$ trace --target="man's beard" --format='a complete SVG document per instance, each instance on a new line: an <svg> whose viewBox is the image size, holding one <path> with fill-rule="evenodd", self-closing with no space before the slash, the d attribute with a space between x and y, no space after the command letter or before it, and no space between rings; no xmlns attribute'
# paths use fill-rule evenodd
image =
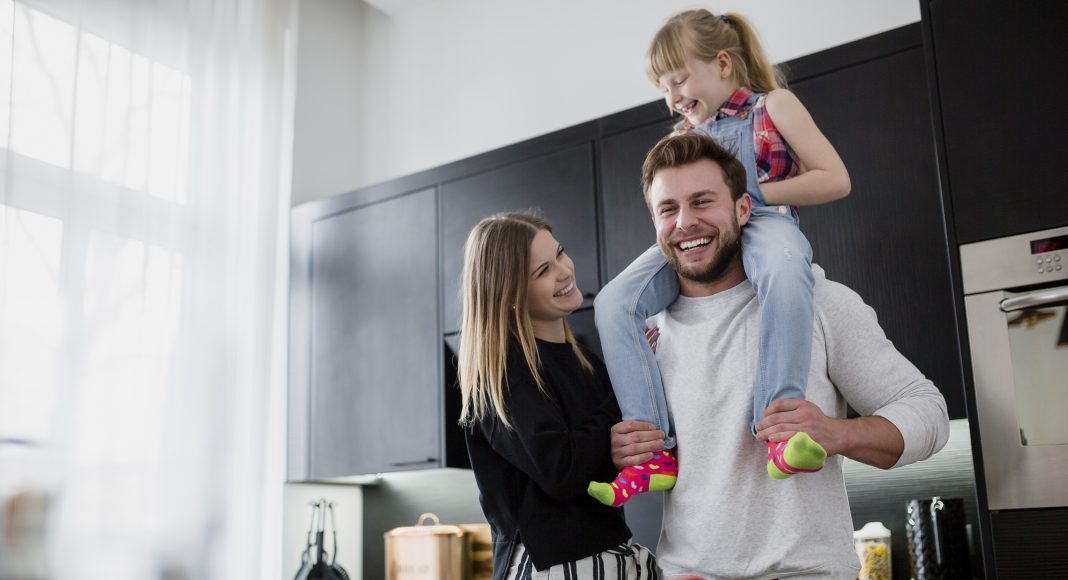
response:
<svg viewBox="0 0 1068 580"><path fill-rule="evenodd" d="M735 219L732 228L728 231L713 228L712 244L719 244L718 250L709 263L705 266L696 268L682 264L677 254L678 250L677 246L673 243L662 240L658 241L661 251L679 275L689 280L700 283L710 283L718 281L730 266L739 253L741 248L740 229Z"/></svg>

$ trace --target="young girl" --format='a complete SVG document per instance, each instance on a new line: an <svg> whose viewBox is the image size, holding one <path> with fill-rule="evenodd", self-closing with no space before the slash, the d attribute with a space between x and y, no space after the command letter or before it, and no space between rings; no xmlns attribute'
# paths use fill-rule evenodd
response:
<svg viewBox="0 0 1068 580"><path fill-rule="evenodd" d="M714 15L706 10L691 10L672 16L657 33L647 54L647 75L663 91L668 108L684 117L675 128L706 134L734 153L746 168L753 211L742 237L744 268L761 301L762 315L754 393L752 432L770 403L779 399L804 399L810 363L813 322L811 248L798 227L797 206L821 204L849 194L849 178L843 162L797 98L783 87L776 70L767 60L750 24L738 14ZM596 301L596 318L606 362L625 418L651 422L666 433L665 448L675 447L662 381L644 331L645 319L672 304L680 293L676 275L656 245L648 250L602 290ZM767 472L778 479L821 469L826 456L824 449L803 432L783 442L768 442ZM588 492L607 505L620 505L629 498L618 492L620 481L630 481L650 467L643 464L624 469L612 484L592 482Z"/></svg>
<svg viewBox="0 0 1068 580"><path fill-rule="evenodd" d="M610 478L616 472L610 458L610 428L622 418L603 364L577 344L565 320L582 303L582 295L575 283L574 265L543 220L526 214L501 214L484 219L470 232L465 249L462 289L463 307L458 375L462 392L461 424L467 425L466 440L483 510L493 532L494 580L517 578L657 578L660 574L654 558L646 549L629 541L631 535L620 510L594 503L585 493L589 479Z"/></svg>

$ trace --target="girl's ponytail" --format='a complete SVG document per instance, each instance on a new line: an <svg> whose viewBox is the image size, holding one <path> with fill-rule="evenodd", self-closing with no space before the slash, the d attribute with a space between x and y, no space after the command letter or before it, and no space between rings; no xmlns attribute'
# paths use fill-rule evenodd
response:
<svg viewBox="0 0 1068 580"><path fill-rule="evenodd" d="M779 68L769 62L754 28L745 17L735 13L725 13L719 18L734 30L737 35L741 51L740 57L744 60L744 77L739 79L740 83L757 92L766 93L778 88L785 88L786 84L784 76Z"/></svg>

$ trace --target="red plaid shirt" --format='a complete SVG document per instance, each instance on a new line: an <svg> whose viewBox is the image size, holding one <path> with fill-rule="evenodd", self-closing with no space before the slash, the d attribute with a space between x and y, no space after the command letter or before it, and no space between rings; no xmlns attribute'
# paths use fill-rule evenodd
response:
<svg viewBox="0 0 1068 580"><path fill-rule="evenodd" d="M701 126L710 125L725 117L735 116L747 111L754 115L754 146L756 157L758 183L769 181L778 181L793 177L800 173L800 163L795 154L778 131L765 107L767 94L760 94L750 106L746 104L754 93L746 88L740 88L723 104L715 115L704 122ZM682 128L689 129L693 127L687 121Z"/></svg>

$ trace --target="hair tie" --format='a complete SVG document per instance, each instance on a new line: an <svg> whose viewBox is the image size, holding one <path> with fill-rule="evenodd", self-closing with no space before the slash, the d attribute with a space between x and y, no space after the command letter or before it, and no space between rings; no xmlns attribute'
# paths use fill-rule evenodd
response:
<svg viewBox="0 0 1068 580"><path fill-rule="evenodd" d="M728 15L724 14L719 16L719 19L724 23L728 25L732 25L732 20Z"/></svg>

